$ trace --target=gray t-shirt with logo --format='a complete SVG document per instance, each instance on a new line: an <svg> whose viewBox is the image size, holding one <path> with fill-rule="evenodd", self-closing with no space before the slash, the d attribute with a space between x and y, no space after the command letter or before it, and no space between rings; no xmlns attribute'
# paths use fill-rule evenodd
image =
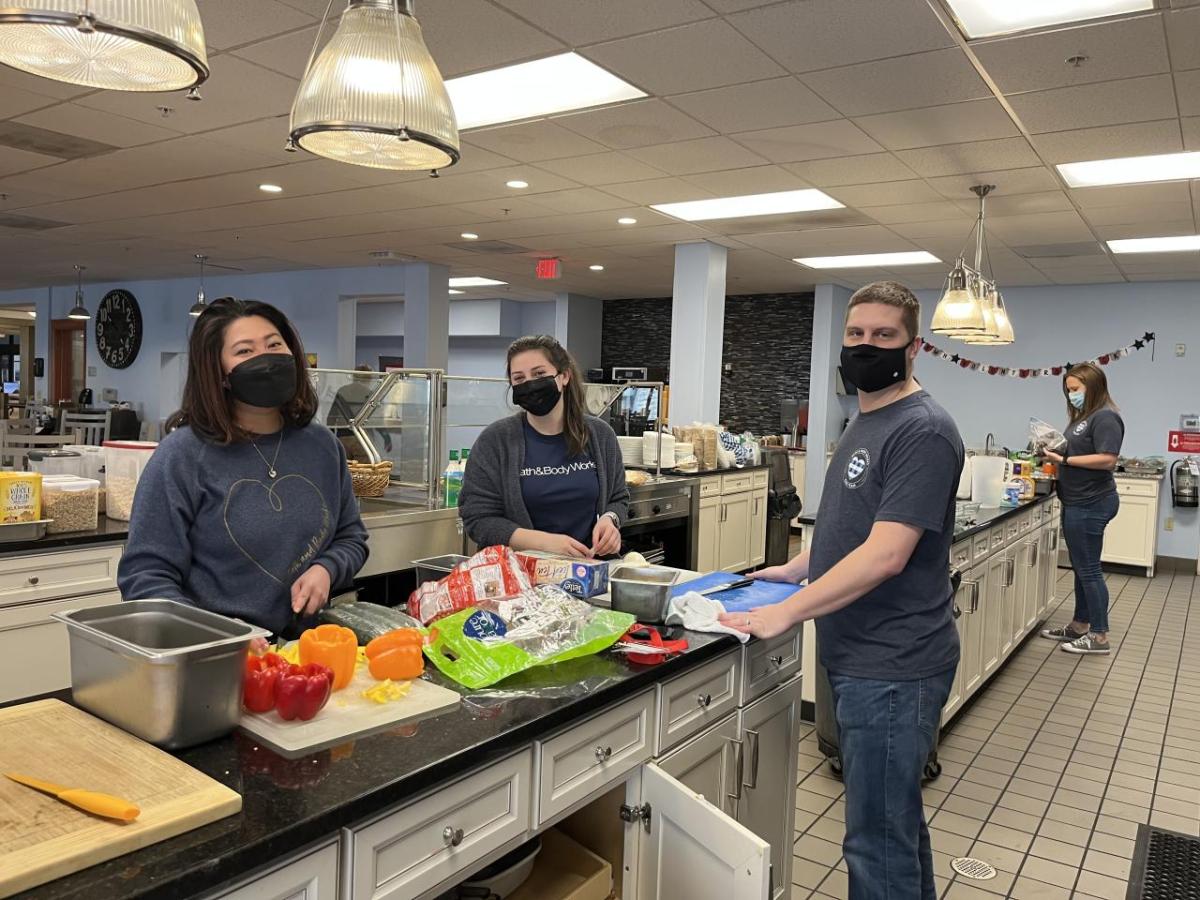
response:
<svg viewBox="0 0 1200 900"><path fill-rule="evenodd" d="M861 413L851 421L835 450L826 475L810 557L810 580L816 580L865 541L876 522L900 522L924 529L904 570L842 609L816 620L821 662L832 673L870 679L901 681L928 677L956 666L960 652L949 582L949 554L954 530L956 493L964 458L963 444L952 417L923 390L873 412Z"/></svg>
<svg viewBox="0 0 1200 900"><path fill-rule="evenodd" d="M1125 430L1122 418L1113 408L1104 407L1065 429L1068 456L1082 456L1096 454L1120 454ZM1059 466L1058 494L1063 503L1069 505L1086 504L1116 492L1115 478L1111 471L1087 469L1067 465Z"/></svg>

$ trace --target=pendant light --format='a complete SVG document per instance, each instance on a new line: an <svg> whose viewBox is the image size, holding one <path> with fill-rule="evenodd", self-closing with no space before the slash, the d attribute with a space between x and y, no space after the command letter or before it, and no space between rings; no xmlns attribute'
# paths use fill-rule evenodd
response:
<svg viewBox="0 0 1200 900"><path fill-rule="evenodd" d="M930 329L935 333L954 336L976 333L981 333L984 329L984 318L978 300L970 289L969 277L964 260L960 257L947 277L946 289L934 312Z"/></svg>
<svg viewBox="0 0 1200 900"><path fill-rule="evenodd" d="M196 0L0 0L0 62L34 75L91 88L145 92L193 89L210 76L203 31Z"/></svg>
<svg viewBox="0 0 1200 900"><path fill-rule="evenodd" d="M188 314L193 317L198 317L204 313L207 308L207 304L205 299L204 282L204 267L208 257L202 254L195 254L195 258L198 262L200 267L200 285L197 294L197 300L191 307Z"/></svg>
<svg viewBox="0 0 1200 900"><path fill-rule="evenodd" d="M317 54L317 48L334 0L329 2L291 111L288 149L302 148L316 155L357 165L400 171L437 170L456 164L461 156L456 116L440 73L423 40L421 29L413 13L412 0L350 0L329 43Z"/></svg>
<svg viewBox="0 0 1200 900"><path fill-rule="evenodd" d="M82 280L82 272L87 268L83 266L75 265L74 268L77 274L77 288L75 296L75 304L72 309L68 312L68 318L76 320L87 320L92 317L84 305L83 301Z"/></svg>

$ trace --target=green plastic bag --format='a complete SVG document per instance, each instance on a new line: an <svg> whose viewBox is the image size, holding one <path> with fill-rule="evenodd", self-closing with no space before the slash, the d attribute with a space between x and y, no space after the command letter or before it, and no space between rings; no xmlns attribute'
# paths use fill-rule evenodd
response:
<svg viewBox="0 0 1200 900"><path fill-rule="evenodd" d="M524 670L599 653L614 643L635 623L635 616L595 607L552 585L541 585L512 598L486 601L437 621L429 627L429 638L424 651L429 660L446 676L470 689L485 688Z"/></svg>

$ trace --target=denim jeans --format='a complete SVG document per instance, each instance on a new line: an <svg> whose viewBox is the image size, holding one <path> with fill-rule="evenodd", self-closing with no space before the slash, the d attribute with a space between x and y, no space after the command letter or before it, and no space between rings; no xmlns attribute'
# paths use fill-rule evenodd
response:
<svg viewBox="0 0 1200 900"><path fill-rule="evenodd" d="M953 685L954 669L923 679L910 681L880 681L830 674L843 768L846 805L846 833L843 848L849 874L849 899L856 900L937 900L929 832L924 816L921 788L923 768L936 743L942 709Z"/></svg>
<svg viewBox="0 0 1200 900"><path fill-rule="evenodd" d="M1115 492L1082 504L1062 505L1062 528L1074 572L1075 592L1075 621L1089 623L1092 633L1107 634L1109 627L1108 617L1109 593L1101 567L1101 555L1105 528L1119 510L1119 496Z"/></svg>

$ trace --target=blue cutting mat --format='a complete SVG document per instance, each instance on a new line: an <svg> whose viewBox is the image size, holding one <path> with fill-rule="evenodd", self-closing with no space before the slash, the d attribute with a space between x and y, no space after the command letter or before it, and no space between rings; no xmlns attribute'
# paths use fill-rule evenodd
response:
<svg viewBox="0 0 1200 900"><path fill-rule="evenodd" d="M780 603L800 589L798 585L776 582L756 581L749 586L711 596L723 603L728 612L744 612L754 608ZM672 590L672 596L678 596L691 591L699 591L740 580L740 576L719 572L705 575L693 580L675 585Z"/></svg>

